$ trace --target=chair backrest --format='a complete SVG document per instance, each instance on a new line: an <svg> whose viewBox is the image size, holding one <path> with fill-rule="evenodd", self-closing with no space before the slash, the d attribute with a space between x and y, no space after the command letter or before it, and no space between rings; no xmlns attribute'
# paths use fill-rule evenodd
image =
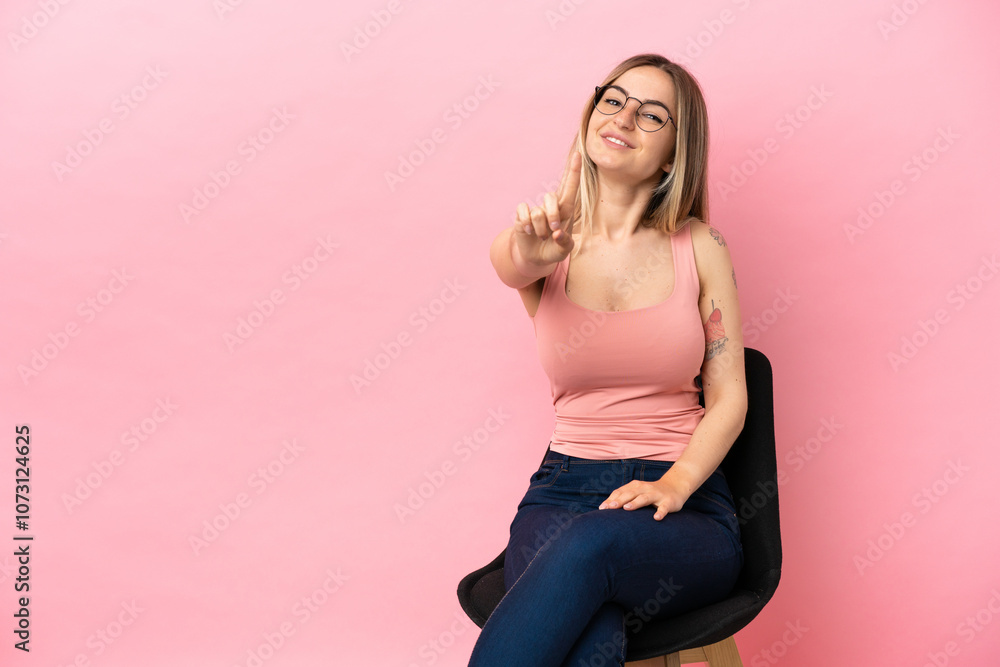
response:
<svg viewBox="0 0 1000 667"><path fill-rule="evenodd" d="M744 428L734 443L721 465L734 499L736 512L739 521L745 558L744 567L737 587L754 591L765 598L764 602L772 596L780 574L782 559L780 535L776 451L774 429L773 382L770 362L764 354L754 349L745 347L745 359L748 405ZM699 401L704 406L703 395Z"/></svg>

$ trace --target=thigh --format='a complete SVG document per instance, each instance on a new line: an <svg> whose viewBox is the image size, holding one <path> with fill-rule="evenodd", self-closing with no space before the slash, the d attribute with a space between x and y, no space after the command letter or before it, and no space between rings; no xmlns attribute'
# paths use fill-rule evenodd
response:
<svg viewBox="0 0 1000 667"><path fill-rule="evenodd" d="M679 511L669 513L659 521L652 518L656 507L650 505L636 510L609 510L618 521L612 526L621 549L615 550L611 599L627 608L626 625L634 632L643 619L667 617L723 599L733 588L743 567L743 555L733 503L723 473L717 470L692 495ZM669 467L670 462L644 462L636 478L655 482Z"/></svg>
<svg viewBox="0 0 1000 667"><path fill-rule="evenodd" d="M622 482L621 462L589 461L571 467L568 462L570 457L550 451L543 462L528 480L528 488L517 508L516 514L510 525L510 535L505 558L504 574L505 590L510 588L538 552L554 544L569 531L580 516L595 509L614 487ZM596 478L604 480L604 488L595 483Z"/></svg>
<svg viewBox="0 0 1000 667"><path fill-rule="evenodd" d="M617 548L609 553L611 576L609 599L623 606L627 611L626 624L632 632L638 629L633 625L648 617L659 618L671 616L721 600L732 591L743 565L742 550L734 546L727 532L713 519L695 510L686 508L670 513L659 521L653 519L654 508L647 507L636 510L606 510Z"/></svg>
<svg viewBox="0 0 1000 667"><path fill-rule="evenodd" d="M742 549L733 543L727 530L714 518L694 509L685 507L657 521L652 517L656 509L649 505L633 510L616 509L594 510L572 514L559 507L530 504L518 511L518 521L513 524L504 567L505 590L509 590L531 562L549 548L556 550L556 562L572 584L603 590L604 599L622 606L626 611L626 626L634 633L647 619L668 617L723 599L733 588L743 565Z"/></svg>
<svg viewBox="0 0 1000 667"><path fill-rule="evenodd" d="M634 479L657 481L669 468L673 462L637 460L585 460L550 451L528 481L528 488L512 521L504 568L505 587L508 591L538 552L562 542L576 551L576 557L605 559L612 599L628 609L658 607L666 613L668 600L670 609L678 611L714 601L728 594L742 568L743 557L734 505L722 470L715 471L688 500L680 511L670 513L659 521L652 518L656 507L649 505L633 510L596 508L615 489Z"/></svg>
<svg viewBox="0 0 1000 667"><path fill-rule="evenodd" d="M504 566L504 582L505 590L509 590L535 556L560 536L575 520L576 516L565 508L555 505L532 504L520 508L510 526L510 536L506 551Z"/></svg>

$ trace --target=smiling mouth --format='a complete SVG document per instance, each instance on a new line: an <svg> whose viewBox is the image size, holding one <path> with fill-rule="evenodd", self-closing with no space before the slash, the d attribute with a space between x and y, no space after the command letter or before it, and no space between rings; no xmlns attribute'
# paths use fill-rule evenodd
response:
<svg viewBox="0 0 1000 667"><path fill-rule="evenodd" d="M632 148L620 140L610 136L606 136L602 138L608 142L620 147L625 148Z"/></svg>

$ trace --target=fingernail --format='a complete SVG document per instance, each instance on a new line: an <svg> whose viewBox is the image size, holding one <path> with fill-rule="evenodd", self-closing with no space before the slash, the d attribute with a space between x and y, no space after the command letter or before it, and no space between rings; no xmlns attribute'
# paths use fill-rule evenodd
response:
<svg viewBox="0 0 1000 667"><path fill-rule="evenodd" d="M559 228L561 222L557 220L555 221L550 222L550 228L554 230Z"/></svg>
<svg viewBox="0 0 1000 667"><path fill-rule="evenodd" d="M598 509L600 510L605 508L605 504L602 503L599 507Z"/></svg>

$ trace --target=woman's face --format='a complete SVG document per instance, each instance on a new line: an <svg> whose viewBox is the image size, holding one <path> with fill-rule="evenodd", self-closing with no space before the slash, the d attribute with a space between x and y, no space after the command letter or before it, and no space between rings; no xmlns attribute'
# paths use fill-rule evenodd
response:
<svg viewBox="0 0 1000 667"><path fill-rule="evenodd" d="M675 90L670 76L658 68L650 66L640 66L624 72L612 84L621 87L630 98L623 109L612 115L606 115L594 109L589 120L586 138L587 153L599 171L615 172L636 182L651 180L657 183L662 172L671 170L676 140L676 128L671 120L658 130L648 133L636 125L636 111L641 102L656 100L665 105L675 123L676 105ZM610 141L607 135L612 135L628 143L627 147ZM661 118L666 120L666 110L656 106Z"/></svg>

